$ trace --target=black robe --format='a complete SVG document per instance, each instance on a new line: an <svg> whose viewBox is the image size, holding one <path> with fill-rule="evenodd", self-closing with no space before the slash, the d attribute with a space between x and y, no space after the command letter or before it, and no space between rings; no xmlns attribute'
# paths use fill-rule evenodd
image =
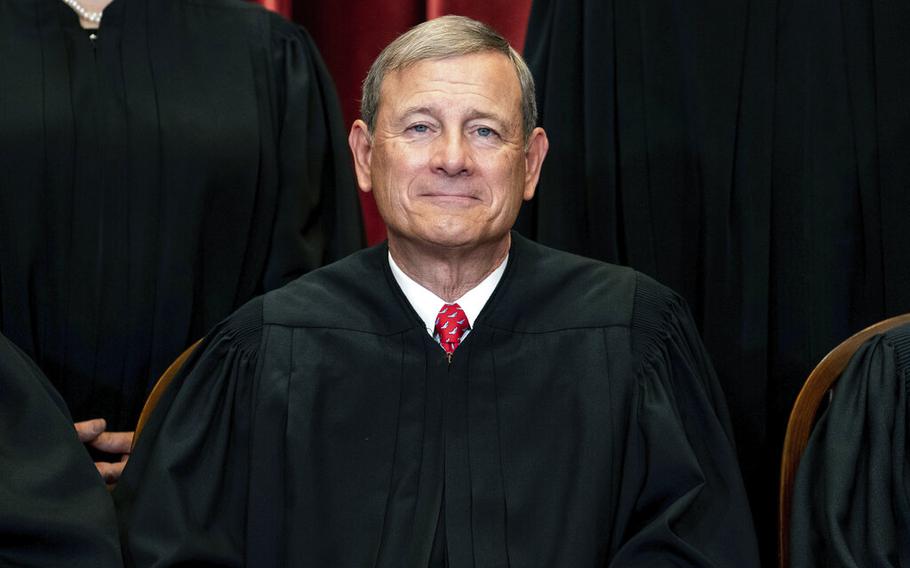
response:
<svg viewBox="0 0 910 568"><path fill-rule="evenodd" d="M791 568L828 567L910 567L910 460L907 453L908 445L910 395L910 324L872 338L861 346L834 387L831 404L825 409L814 430L799 465L793 493L791 529Z"/></svg>
<svg viewBox="0 0 910 568"><path fill-rule="evenodd" d="M363 251L249 303L217 328L173 384L144 432L115 494L128 565L301 566L435 566L444 546L450 567L485 566L593 567L598 566L757 566L757 550L721 391L682 299L635 271L547 249L514 234L507 271L450 363L398 288L389 269L385 244Z"/></svg>
<svg viewBox="0 0 910 568"><path fill-rule="evenodd" d="M524 52L536 83L541 122L551 142L534 200L525 204L517 229L543 244L635 268L673 288L688 301L726 395L767 566L774 565L780 452L789 411L806 376L821 358L851 332L893 315L910 311L910 185L910 3L887 0L829 1L663 0L533 0Z"/></svg>
<svg viewBox="0 0 910 568"><path fill-rule="evenodd" d="M263 8L238 0L116 0L106 9L98 32L81 29L75 13L60 0L0 0L0 331L30 355L58 389L77 420L103 416L113 429L132 429L150 386L184 348L252 297L361 247L358 203L338 104L328 74L306 32Z"/></svg>
<svg viewBox="0 0 910 568"><path fill-rule="evenodd" d="M112 501L88 455L77 438L71 418L63 401L34 363L4 336L0 335L0 565L41 567L62 566L77 568L109 568L121 565L116 519Z"/></svg>

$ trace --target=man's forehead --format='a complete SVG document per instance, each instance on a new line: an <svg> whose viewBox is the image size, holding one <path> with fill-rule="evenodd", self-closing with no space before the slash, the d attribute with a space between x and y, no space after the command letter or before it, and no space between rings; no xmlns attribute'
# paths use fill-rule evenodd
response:
<svg viewBox="0 0 910 568"><path fill-rule="evenodd" d="M487 102L483 107L511 107L509 99L520 104L521 91L517 73L508 58L499 52L488 51L472 54L421 60L387 73L382 82L380 90L382 103L395 108L397 112L412 112L418 109L431 110L439 104L432 101L450 96L466 96ZM491 112L475 108L476 113Z"/></svg>
<svg viewBox="0 0 910 568"><path fill-rule="evenodd" d="M500 52L488 50L466 54L443 57L420 59L389 70L386 75L386 79L391 77L412 74L416 69L431 75L448 74L456 74L468 77L480 74L486 68L495 68L501 73L505 68L513 69L511 62L507 56ZM510 76L514 75L517 82L517 73L513 70Z"/></svg>

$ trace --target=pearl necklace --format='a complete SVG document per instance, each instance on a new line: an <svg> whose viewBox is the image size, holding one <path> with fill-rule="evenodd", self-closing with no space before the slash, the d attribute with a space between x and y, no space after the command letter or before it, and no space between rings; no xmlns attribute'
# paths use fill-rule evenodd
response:
<svg viewBox="0 0 910 568"><path fill-rule="evenodd" d="M76 0L61 0L67 5L83 19L95 23L100 23L102 17L103 11L93 12L86 9Z"/></svg>

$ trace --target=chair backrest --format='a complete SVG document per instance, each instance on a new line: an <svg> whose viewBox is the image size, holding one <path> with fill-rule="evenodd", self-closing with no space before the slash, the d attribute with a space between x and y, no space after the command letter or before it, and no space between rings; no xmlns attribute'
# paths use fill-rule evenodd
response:
<svg viewBox="0 0 910 568"><path fill-rule="evenodd" d="M173 361L159 378L156 383L145 402L137 423L134 434L131 449L135 447L141 432L158 403L161 397L191 354L195 351L204 338L201 338L191 345Z"/></svg>
<svg viewBox="0 0 910 568"><path fill-rule="evenodd" d="M789 568L790 523L793 486L800 460L808 442L818 408L825 396L844 370L852 357L862 344L874 336L906 323L910 323L910 314L904 314L877 323L855 334L837 346L824 357L809 375L797 398L790 415L785 436L782 459L779 498L778 537L778 555L780 568Z"/></svg>

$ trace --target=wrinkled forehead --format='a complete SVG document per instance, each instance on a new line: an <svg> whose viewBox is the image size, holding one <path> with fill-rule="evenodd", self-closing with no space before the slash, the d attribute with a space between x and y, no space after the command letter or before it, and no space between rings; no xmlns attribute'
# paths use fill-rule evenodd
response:
<svg viewBox="0 0 910 568"><path fill-rule="evenodd" d="M440 58L422 59L388 72L381 82L378 113L382 114L383 110L394 113L417 106L425 108L444 107L460 103L476 111L500 114L512 121L521 119L521 89L517 72L508 57L494 50L477 53Z"/></svg>

